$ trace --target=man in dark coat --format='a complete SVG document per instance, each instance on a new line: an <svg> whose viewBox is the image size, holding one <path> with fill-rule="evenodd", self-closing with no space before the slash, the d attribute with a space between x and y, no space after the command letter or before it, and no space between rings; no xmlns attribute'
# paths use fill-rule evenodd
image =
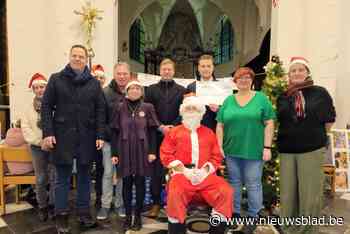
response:
<svg viewBox="0 0 350 234"><path fill-rule="evenodd" d="M105 121L105 104L102 90L99 83L91 74L87 64L88 56L87 49L81 45L75 45L70 49L69 62L63 70L57 73L52 74L50 78L43 98L42 107L42 120L44 144L46 148L51 149L53 162L56 168L57 176L55 192L56 226L58 233L69 233L68 219L69 209L68 197L73 166L73 159L76 158L77 166L77 190L76 207L79 218L80 224L85 227L91 227L95 226L95 222L91 217L89 208L90 200L90 175L91 165L96 153L96 149L100 150L103 145Z"/></svg>
<svg viewBox="0 0 350 234"><path fill-rule="evenodd" d="M200 76L200 80L201 82L212 81L216 81L216 79L213 74L214 70L214 60L212 56L211 55L207 55L205 54L200 57L198 61L198 69ZM206 105L206 111L203 117L201 124L211 129L215 132L216 130L216 117L219 106L214 104L208 104L210 105ZM196 92L196 81L187 86L187 93L191 93L195 94Z"/></svg>
<svg viewBox="0 0 350 234"><path fill-rule="evenodd" d="M160 71L161 81L146 88L146 92L145 101L153 104L155 108L157 116L161 124L157 136L157 158L154 163L154 168L151 180L151 187L153 206L148 215L150 217L157 217L159 214L160 208L163 173L163 167L159 159L159 148L163 139L164 135L168 133L172 127L181 123L181 119L179 115L179 108L182 102L186 89L174 81L173 77L175 73L175 63L169 59L164 59L160 65Z"/></svg>

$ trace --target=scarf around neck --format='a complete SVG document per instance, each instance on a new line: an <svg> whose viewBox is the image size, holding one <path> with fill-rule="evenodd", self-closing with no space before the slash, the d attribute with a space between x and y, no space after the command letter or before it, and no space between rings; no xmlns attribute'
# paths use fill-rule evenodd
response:
<svg viewBox="0 0 350 234"><path fill-rule="evenodd" d="M35 96L33 100L33 106L34 110L38 113L37 125L39 129L42 129L41 118L41 111L42 101L42 97L37 97Z"/></svg>
<svg viewBox="0 0 350 234"><path fill-rule="evenodd" d="M77 74L78 73L74 71L68 63L63 70L63 74L68 77L72 79L73 83L79 85L79 84L83 84L89 80L93 78L88 67L86 65L82 72Z"/></svg>
<svg viewBox="0 0 350 234"><path fill-rule="evenodd" d="M304 96L302 92L303 89L313 86L313 81L311 78L307 78L304 82L298 84L292 85L290 84L286 92L286 96L289 97L293 97L294 101L294 108L296 115L297 119L303 119L306 117L305 106L305 100Z"/></svg>

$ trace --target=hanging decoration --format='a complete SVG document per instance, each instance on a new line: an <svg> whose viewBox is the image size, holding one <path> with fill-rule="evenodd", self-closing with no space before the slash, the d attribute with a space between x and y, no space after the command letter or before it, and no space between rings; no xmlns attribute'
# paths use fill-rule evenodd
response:
<svg viewBox="0 0 350 234"><path fill-rule="evenodd" d="M74 9L74 13L80 16L81 16L81 24L84 34L85 32L86 38L86 44L89 54L89 64L91 68L91 59L95 56L94 51L92 47L93 36L96 25L97 20L102 20L103 17L100 14L104 12L93 6L92 5L91 1L87 1L86 0L85 5L82 6L81 11L75 10Z"/></svg>

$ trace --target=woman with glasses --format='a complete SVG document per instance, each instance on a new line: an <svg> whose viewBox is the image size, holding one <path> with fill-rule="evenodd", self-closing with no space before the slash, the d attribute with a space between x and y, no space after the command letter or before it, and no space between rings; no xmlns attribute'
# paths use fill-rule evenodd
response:
<svg viewBox="0 0 350 234"><path fill-rule="evenodd" d="M234 201L234 217L239 217L241 209L241 188L244 183L247 190L248 198L248 210L247 215L250 217L257 217L259 212L263 207L262 179L263 163L271 159L271 147L274 129L274 124L275 114L273 110L272 105L266 96L262 93L251 89L255 74L250 68L242 67L237 70L234 75L233 80L238 88L238 92L226 98L217 115L217 135L219 144L224 152L230 183L235 188ZM243 227L245 233L253 233L257 225L247 225Z"/></svg>

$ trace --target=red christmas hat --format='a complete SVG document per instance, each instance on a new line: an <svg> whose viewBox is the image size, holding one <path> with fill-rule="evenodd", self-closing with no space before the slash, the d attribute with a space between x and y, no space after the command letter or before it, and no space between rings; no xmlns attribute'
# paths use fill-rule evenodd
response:
<svg viewBox="0 0 350 234"><path fill-rule="evenodd" d="M302 64L306 67L309 72L310 70L310 65L308 60L303 57L299 56L293 56L295 57L291 57L290 61L289 68L293 65L297 63Z"/></svg>
<svg viewBox="0 0 350 234"><path fill-rule="evenodd" d="M104 69L102 65L100 64L95 64L97 65L93 65L91 71L91 73L94 77L98 76L102 76L103 78L104 74Z"/></svg>
<svg viewBox="0 0 350 234"><path fill-rule="evenodd" d="M32 88L33 85L38 84L47 84L47 80L44 75L43 75L39 73L35 73L32 77L29 82L29 86L27 87Z"/></svg>

